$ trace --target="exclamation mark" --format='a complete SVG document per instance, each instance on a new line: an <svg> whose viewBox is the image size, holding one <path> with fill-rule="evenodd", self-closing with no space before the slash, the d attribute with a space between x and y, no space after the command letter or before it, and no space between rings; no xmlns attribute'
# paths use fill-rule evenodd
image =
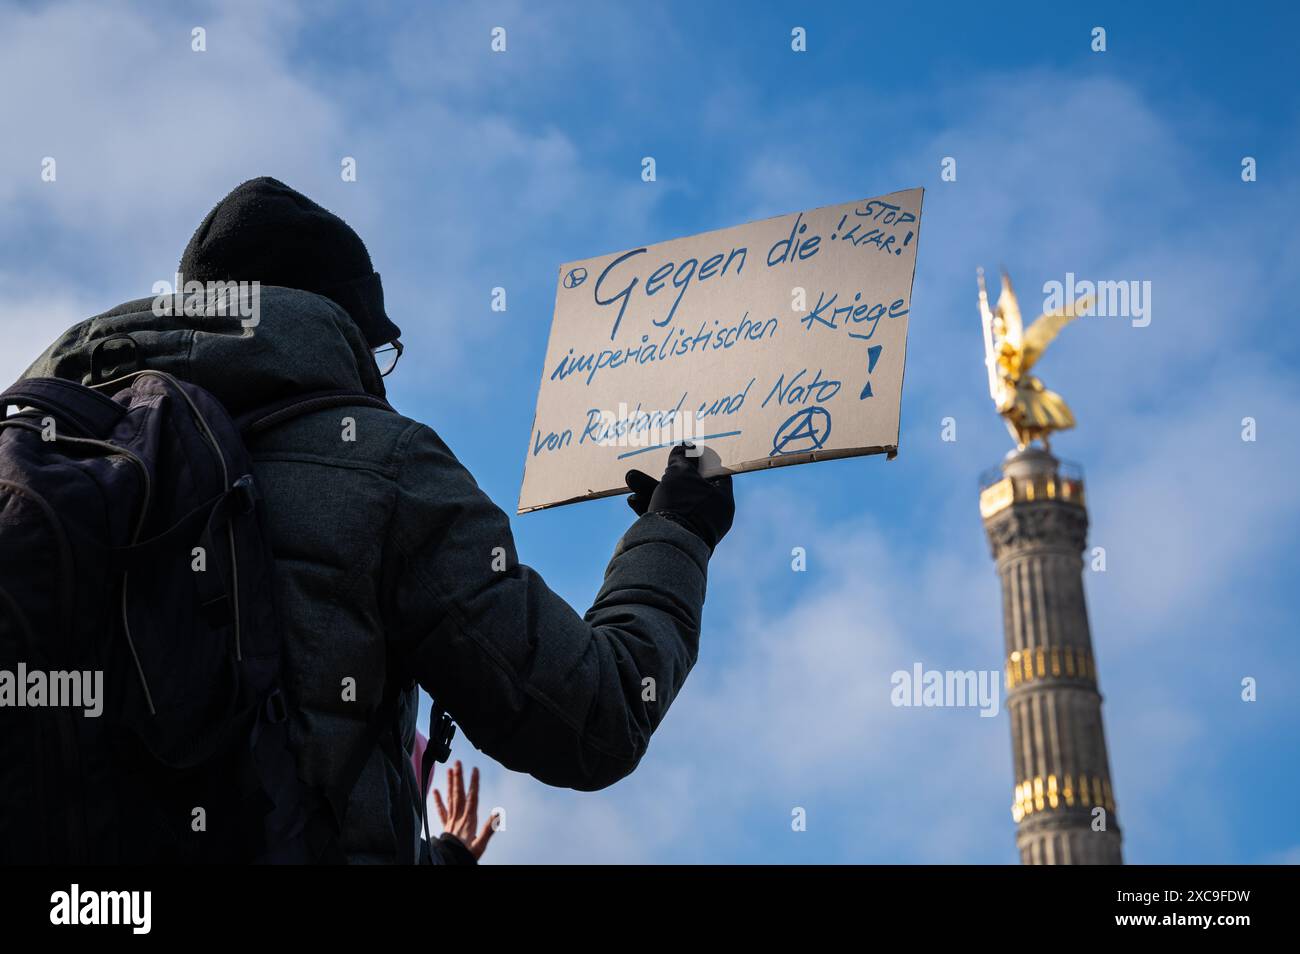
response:
<svg viewBox="0 0 1300 954"><path fill-rule="evenodd" d="M847 218L847 214L842 216L835 230L830 237L832 241L835 240L837 232L842 228Z"/></svg>
<svg viewBox="0 0 1300 954"><path fill-rule="evenodd" d="M912 239L914 235L913 231L908 231L904 239L901 247L895 250L896 255L901 255L904 248L906 248Z"/></svg>
<svg viewBox="0 0 1300 954"><path fill-rule="evenodd" d="M868 379L860 395L860 400L873 396L869 376L873 372L883 348L880 344L869 348L868 353L869 362L868 367Z"/></svg>

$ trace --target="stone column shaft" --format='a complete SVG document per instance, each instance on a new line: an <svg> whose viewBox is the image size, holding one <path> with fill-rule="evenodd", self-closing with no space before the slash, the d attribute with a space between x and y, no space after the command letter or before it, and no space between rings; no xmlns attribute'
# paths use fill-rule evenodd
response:
<svg viewBox="0 0 1300 954"><path fill-rule="evenodd" d="M1008 455L1001 478L981 493L981 510L1002 585L1006 658L1007 707L1011 722L1014 781L1012 815L1018 826L1017 843L1024 864L1122 864L1121 834L1116 813L1101 713L1101 702L1082 580L1088 520L1081 479L1061 474L1058 461L1045 451L1029 449Z"/></svg>

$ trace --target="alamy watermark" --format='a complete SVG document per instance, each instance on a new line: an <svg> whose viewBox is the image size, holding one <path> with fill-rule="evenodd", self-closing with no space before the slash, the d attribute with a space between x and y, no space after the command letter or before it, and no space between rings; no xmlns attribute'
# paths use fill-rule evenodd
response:
<svg viewBox="0 0 1300 954"><path fill-rule="evenodd" d="M183 273L176 273L174 284L165 280L153 283L152 290L154 294L152 313L158 317L181 315L192 317L239 317L243 328L250 329L260 324L260 282L230 281L185 281Z"/></svg>
<svg viewBox="0 0 1300 954"><path fill-rule="evenodd" d="M129 926L134 934L148 934L151 930L151 907L152 893L148 890L83 890L78 883L72 883L68 891L56 891L51 894L50 924L57 926Z"/></svg>
<svg viewBox="0 0 1300 954"><path fill-rule="evenodd" d="M701 437L699 425L690 409L683 409L685 392L677 405L666 409L643 410L639 403L632 409L625 403L620 403L616 411L594 408L589 410L581 439L604 447L649 449Z"/></svg>
<svg viewBox="0 0 1300 954"><path fill-rule="evenodd" d="M22 708L27 707L82 708L87 718L98 718L103 712L103 671L57 671L29 670L25 662L18 662L16 670L0 669L0 707Z"/></svg>
<svg viewBox="0 0 1300 954"><path fill-rule="evenodd" d="M899 670L892 673L890 701L896 707L967 707L980 709L980 718L996 717L1000 708L1001 670L960 671L946 670L927 670L917 661L910 670Z"/></svg>
<svg viewBox="0 0 1300 954"><path fill-rule="evenodd" d="M715 438L733 436L739 432L721 425L714 427L700 423L701 419L733 414L742 407L749 386L743 392L701 406L699 413L683 407L686 396L685 391L675 406L668 408L644 409L639 402L634 408L621 401L616 410L592 408L587 411L587 421L577 436L571 429L543 436L539 433L535 438L534 453L561 449L572 444L593 444L604 447L633 449L619 457L632 457L639 453L680 443L686 443L688 456L698 457L702 452L699 442Z"/></svg>
<svg viewBox="0 0 1300 954"><path fill-rule="evenodd" d="M1133 327L1145 327L1151 323L1152 281L1102 281L1077 280L1073 272L1067 272L1064 282L1053 280L1043 283L1044 302L1043 311L1047 314L1066 307L1084 296L1092 296L1092 303L1088 308L1079 312L1079 316L1114 317L1130 318Z"/></svg>

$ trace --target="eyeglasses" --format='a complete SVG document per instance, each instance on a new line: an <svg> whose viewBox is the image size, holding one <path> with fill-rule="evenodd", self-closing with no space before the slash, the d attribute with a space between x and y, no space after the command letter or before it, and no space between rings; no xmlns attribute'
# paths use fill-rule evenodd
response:
<svg viewBox="0 0 1300 954"><path fill-rule="evenodd" d="M395 368L404 350L402 343L397 339L389 344L374 350L373 355L382 377L388 376Z"/></svg>

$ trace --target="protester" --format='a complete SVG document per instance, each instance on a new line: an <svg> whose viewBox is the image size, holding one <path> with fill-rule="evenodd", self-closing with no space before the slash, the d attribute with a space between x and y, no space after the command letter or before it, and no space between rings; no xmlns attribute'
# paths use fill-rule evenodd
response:
<svg viewBox="0 0 1300 954"><path fill-rule="evenodd" d="M506 766L553 785L589 791L611 785L634 770L697 658L708 561L735 515L730 478L705 479L687 448L674 447L661 482L636 471L628 475L635 520L615 547L594 603L582 616L550 590L537 572L519 562L507 516L491 501L435 431L386 407L384 377L402 351L399 328L386 313L381 283L361 239L346 223L281 182L264 177L244 183L217 204L193 236L179 263L183 282L260 282L254 320L159 312L151 298L126 303L70 329L26 373L93 384L104 341L131 339L136 366L164 372L208 390L234 418L318 392L357 394L356 403L304 413L246 439L274 556L274 593L281 620L289 740L302 782L318 791L343 793L339 838L344 858L353 863L411 862L434 853L420 844L419 785L413 763L418 684L446 709L476 748ZM461 799L456 768L443 820L471 853L481 854L490 832L472 838L473 798Z"/></svg>

